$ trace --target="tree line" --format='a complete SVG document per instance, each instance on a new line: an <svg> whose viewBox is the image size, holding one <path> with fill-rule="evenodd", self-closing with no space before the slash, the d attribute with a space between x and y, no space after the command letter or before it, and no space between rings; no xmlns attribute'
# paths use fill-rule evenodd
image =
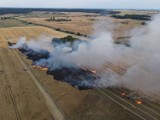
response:
<svg viewBox="0 0 160 120"><path fill-rule="evenodd" d="M128 15L130 14L126 14L124 15L112 15L111 17L119 19L127 19L140 20L151 20L151 16L149 15L142 15L136 14Z"/></svg>

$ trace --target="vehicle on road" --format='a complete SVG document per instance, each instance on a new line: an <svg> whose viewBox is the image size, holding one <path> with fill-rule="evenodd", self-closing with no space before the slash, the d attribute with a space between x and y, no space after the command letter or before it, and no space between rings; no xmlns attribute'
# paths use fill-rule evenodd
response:
<svg viewBox="0 0 160 120"><path fill-rule="evenodd" d="M27 71L27 68L22 68L26 71Z"/></svg>

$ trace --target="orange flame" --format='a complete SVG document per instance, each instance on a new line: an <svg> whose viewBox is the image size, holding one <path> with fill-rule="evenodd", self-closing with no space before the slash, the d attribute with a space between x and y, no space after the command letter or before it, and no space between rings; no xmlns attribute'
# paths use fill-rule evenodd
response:
<svg viewBox="0 0 160 120"><path fill-rule="evenodd" d="M120 95L125 96L126 96L126 94L124 92Z"/></svg>
<svg viewBox="0 0 160 120"><path fill-rule="evenodd" d="M36 65L32 65L33 68L37 68L37 66Z"/></svg>
<svg viewBox="0 0 160 120"><path fill-rule="evenodd" d="M92 73L95 74L96 74L96 71L95 70L91 70Z"/></svg>
<svg viewBox="0 0 160 120"><path fill-rule="evenodd" d="M138 104L142 104L142 102L143 101L139 100L134 101Z"/></svg>
<svg viewBox="0 0 160 120"><path fill-rule="evenodd" d="M41 68L41 70L46 71L49 69L47 68Z"/></svg>
<svg viewBox="0 0 160 120"><path fill-rule="evenodd" d="M47 71L49 69L44 67L33 65L32 66L33 68L37 68L43 70L43 71Z"/></svg>
<svg viewBox="0 0 160 120"><path fill-rule="evenodd" d="M80 66L80 68L86 71L89 71L93 73L94 74L98 73L95 71L97 70L92 70L83 66Z"/></svg>

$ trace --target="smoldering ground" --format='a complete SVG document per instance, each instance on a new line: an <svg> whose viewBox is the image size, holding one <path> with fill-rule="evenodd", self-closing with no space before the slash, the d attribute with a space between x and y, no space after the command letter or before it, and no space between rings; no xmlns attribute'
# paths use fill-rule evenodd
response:
<svg viewBox="0 0 160 120"><path fill-rule="evenodd" d="M95 30L94 38L90 39L86 42L81 42L77 41L72 43L67 42L56 45L49 41L45 41L45 48L42 41L25 41L24 38L19 40L15 46L12 46L12 48L23 48L24 44L34 51L38 51L42 49L49 51L49 56L46 58L42 58L35 61L35 64L38 65L45 66L52 70L68 67L82 66L93 69L97 70L97 75L100 76L99 80L93 83L91 81L86 84L94 84L94 87L109 87L114 86L127 88L135 91L139 91L147 95L160 95L160 31L159 27L160 23L160 15L158 15L153 17L153 20L143 27L134 29L131 33L131 38L128 40L130 47L120 44L115 44L112 35L111 31L112 27L110 25L108 30L106 25L103 30ZM118 65L122 64L126 70L122 76L109 67L102 70L100 69L105 67L103 66L109 62L113 62L112 63L118 66ZM105 23L97 26L103 27ZM98 71L101 70L101 72Z"/></svg>

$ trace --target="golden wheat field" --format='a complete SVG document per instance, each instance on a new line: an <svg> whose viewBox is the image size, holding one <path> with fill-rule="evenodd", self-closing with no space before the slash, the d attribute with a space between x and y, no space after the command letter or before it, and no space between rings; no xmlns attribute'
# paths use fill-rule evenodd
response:
<svg viewBox="0 0 160 120"><path fill-rule="evenodd" d="M109 16L105 16L93 13L73 12L60 12L56 13L52 12L51 13L45 12L34 12L27 14L19 14L16 16L11 16L14 18L4 19L0 24L0 85L0 120L64 120L63 117L67 120L139 120L159 120L156 118L160 118L160 103L144 98L140 99L140 104L137 104L136 101L127 98L126 94L130 94L130 90L121 88L95 87L88 89L80 90L76 85L75 87L65 82L56 80L55 74L50 76L48 72L49 68L35 65L26 55L19 50L10 48L8 42L15 43L22 37L24 37L28 40L33 40L46 39L42 36L61 38L70 35L79 39L88 40L87 37L75 35L79 33L87 35L92 35L102 31L103 28L111 27L114 40L120 40L124 41L130 37L128 33L133 29L138 27L142 27L142 20L120 19L116 19ZM99 77L99 73L104 70L108 69L121 76L122 77L127 71L127 67L132 64L134 64L134 56L126 56L126 58L118 61L116 65L112 60L106 62L103 67L98 70L94 68L90 70L92 76ZM71 21L63 21L59 22L55 21L47 21L45 20L55 16L55 19L71 19ZM120 14L127 14L129 13L134 14L138 12L136 11L129 12L124 9ZM74 79L76 81L80 77L78 73ZM86 71L90 69L83 67ZM65 31L73 32L74 34L69 33ZM62 29L56 31L55 28ZM102 25L104 25L99 28L97 26ZM142 14L146 14L145 10ZM56 64L60 61L56 61ZM84 81L84 78L80 79Z"/></svg>
<svg viewBox="0 0 160 120"><path fill-rule="evenodd" d="M29 39L36 38L43 34L50 36L64 37L67 34L55 31L51 29L37 26L30 27L21 27L1 28L0 31L0 77L1 81L0 88L1 93L0 96L1 104L0 111L0 115L2 120L46 120L54 120L52 111L50 111L50 107L34 83L29 73L25 72L20 60L18 56L20 56L21 60L25 63L32 72L37 80L41 83L47 92L56 103L58 107L66 118L67 119L73 120L92 119L97 120L102 119L113 118L118 119L119 117L122 119L126 118L126 114L128 119L134 120L136 117L131 114L130 112L126 111L119 106L115 104L112 100L108 99L104 96L100 95L97 90L89 90L81 91L73 87L66 83L57 81L52 78L54 76L46 75L46 71L41 71L40 69L34 68L30 65L33 63L24 56L15 50L8 48L8 41L12 42L16 42L21 37L26 37L29 41ZM115 115L118 114L118 116Z"/></svg>
<svg viewBox="0 0 160 120"><path fill-rule="evenodd" d="M14 43L18 41L20 37L26 37L26 39L27 39L30 40L28 39L38 38L38 37L43 35L48 36L58 37L62 37L66 36L66 34L61 32L55 31L44 27L36 26L33 27L31 26L27 27L14 27L4 28L0 28L0 38L1 42L0 46L3 47L7 45L7 42L14 42Z"/></svg>
<svg viewBox="0 0 160 120"><path fill-rule="evenodd" d="M105 30L105 29L108 25L110 27L112 24L114 30L113 34L115 38L122 37L126 36L126 33L130 30L139 26L140 26L142 21L131 20L127 19L126 20L118 19L111 18L110 16L100 16L97 14L76 13L66 13L63 15L48 15L50 16L43 15L39 17L34 16L30 17L26 17L18 18L19 19L37 24L42 25L46 25L55 28L59 28L62 30L71 31L69 32L74 32L75 34L79 33L89 35L91 35L98 31ZM45 21L48 19L54 16L55 19L71 19L71 21L63 21L59 22L55 21ZM104 29L101 28L101 30L97 27L95 27L99 25L102 24L104 25Z"/></svg>

